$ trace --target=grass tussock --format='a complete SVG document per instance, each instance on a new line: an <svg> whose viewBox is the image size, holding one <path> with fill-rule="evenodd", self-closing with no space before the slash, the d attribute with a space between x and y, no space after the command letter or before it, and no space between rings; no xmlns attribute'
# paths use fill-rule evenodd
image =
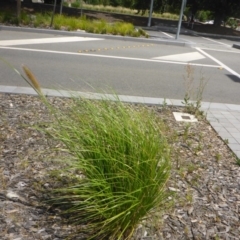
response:
<svg viewBox="0 0 240 240"><path fill-rule="evenodd" d="M144 107L135 108L122 103L118 99L114 102L107 100L96 101L81 99L75 99L70 111L59 118L51 127L50 135L63 142L72 158L64 161L68 163L69 168L84 176L75 180L75 184L56 191L58 197L53 199L53 203L64 208L73 223L86 225L86 232L101 239L129 239L133 233L136 226L143 218L151 216L151 212L162 207L166 199L165 185L168 179L170 170L169 153L169 148L163 134L164 126L154 114Z"/></svg>
<svg viewBox="0 0 240 240"><path fill-rule="evenodd" d="M43 101L49 109L55 119L45 131L53 138L63 143L62 151L70 153L64 160L65 169L60 170L59 176L68 175L68 184L64 187L55 190L50 201L54 205L60 207L68 217L71 222L78 225L84 226L81 231L86 233L90 239L130 239L137 225L143 219L152 217L155 213L159 213L166 204L167 192L165 188L170 172L170 149L163 133L168 130L152 110L143 106L134 106L122 103L116 96L115 102L107 99L93 100L73 98L70 107L65 111L60 111L49 104L38 89L39 85L33 84L36 80L33 74L25 67L24 69L29 79L25 79L38 93Z"/></svg>

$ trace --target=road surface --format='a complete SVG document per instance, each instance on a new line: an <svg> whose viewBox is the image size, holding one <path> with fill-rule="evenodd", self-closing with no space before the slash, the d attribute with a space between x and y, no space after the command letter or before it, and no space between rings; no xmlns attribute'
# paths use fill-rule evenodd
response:
<svg viewBox="0 0 240 240"><path fill-rule="evenodd" d="M234 41L195 36L181 36L186 41L196 41L195 47L182 47L159 44L133 42L105 39L103 34L93 38L77 36L65 36L41 33L7 31L3 30L0 33L0 57L22 72L21 65L25 64L31 69L43 88L68 89L82 91L116 93L126 95L178 99L183 99L186 92L186 79L194 79L196 88L200 82L207 82L203 95L203 101L225 103L240 104L240 50L232 48ZM0 85L17 86L26 86L25 82L9 67L2 61L0 61ZM158 35L170 39L176 37L172 34L158 31Z"/></svg>

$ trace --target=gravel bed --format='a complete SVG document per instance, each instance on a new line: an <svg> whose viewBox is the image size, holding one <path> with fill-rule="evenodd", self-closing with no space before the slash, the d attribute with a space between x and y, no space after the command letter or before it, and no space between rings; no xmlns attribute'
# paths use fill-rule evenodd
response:
<svg viewBox="0 0 240 240"><path fill-rule="evenodd" d="M234 155L206 120L202 119L195 123L188 124L175 121L172 112L184 110L180 108L163 106L165 107L153 107L157 114L169 127L170 136L169 141L173 148L172 159L172 172L168 188L174 194L169 199L169 206L158 218L147 221L141 221L132 239L137 240L152 240L169 239L173 240L192 239L196 240L209 239L240 240L240 168L236 163ZM59 168L54 159L58 158L60 153L51 151L52 147L56 147L60 144L52 140L34 127L38 123L45 124L51 120L44 106L37 97L22 95L0 94L0 239L5 240L11 239L15 240L60 239L87 239L83 234L73 235L80 228L69 224L59 213L61 211L46 204L43 200L47 199L49 190L63 183L64 179L57 179L51 176L51 171ZM50 101L60 108L68 105L69 100L61 98L51 98Z"/></svg>

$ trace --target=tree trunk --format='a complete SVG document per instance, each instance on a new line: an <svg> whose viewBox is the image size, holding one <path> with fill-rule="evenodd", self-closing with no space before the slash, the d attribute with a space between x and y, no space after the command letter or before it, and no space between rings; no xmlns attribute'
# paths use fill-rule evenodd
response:
<svg viewBox="0 0 240 240"><path fill-rule="evenodd" d="M214 20L214 25L217 26L221 26L221 24L224 18L224 16L220 14L216 14Z"/></svg>
<svg viewBox="0 0 240 240"><path fill-rule="evenodd" d="M21 15L21 0L17 0L17 17L18 21L20 21Z"/></svg>

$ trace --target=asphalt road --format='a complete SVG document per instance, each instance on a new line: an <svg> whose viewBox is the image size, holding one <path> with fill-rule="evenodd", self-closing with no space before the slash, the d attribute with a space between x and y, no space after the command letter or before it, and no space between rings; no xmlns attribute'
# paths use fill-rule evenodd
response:
<svg viewBox="0 0 240 240"><path fill-rule="evenodd" d="M180 37L186 41L196 42L195 48L172 46L152 43L104 39L104 35L100 35L94 38L73 37L39 33L6 31L2 30L0 34L0 57L22 72L21 65L25 64L31 69L39 81L42 87L46 88L78 90L82 91L116 93L125 95L178 99L183 99L186 91L185 83L188 78L194 78L196 88L200 82L207 82L203 96L203 101L225 103L240 104L240 50L232 48L234 41L204 37L184 35ZM17 86L26 86L25 82L9 67L2 61L0 61L0 85ZM175 38L174 34L158 31L149 33L154 34L156 38L168 39ZM190 77L189 72L186 68L190 69Z"/></svg>

